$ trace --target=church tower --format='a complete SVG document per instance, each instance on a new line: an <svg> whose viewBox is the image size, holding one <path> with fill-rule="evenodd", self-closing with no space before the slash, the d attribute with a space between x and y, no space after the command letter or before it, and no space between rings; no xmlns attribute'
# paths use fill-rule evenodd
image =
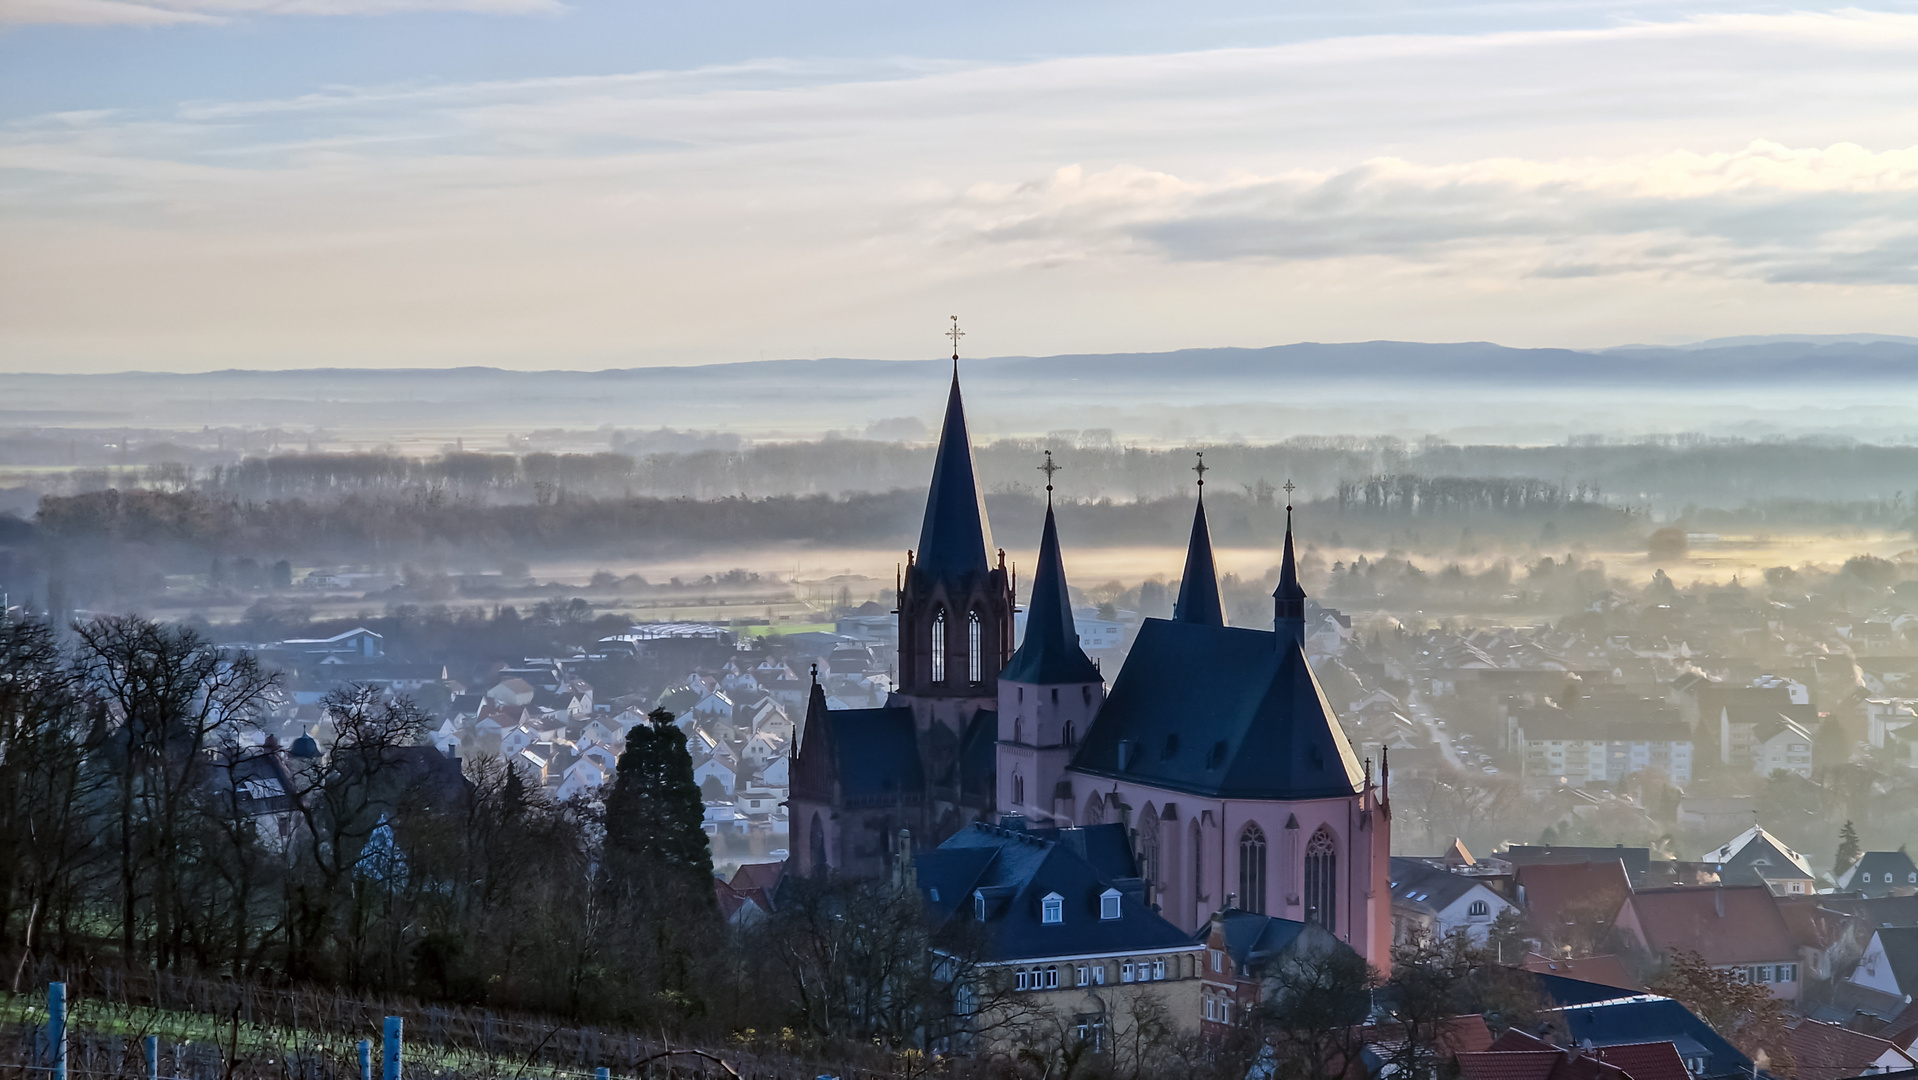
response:
<svg viewBox="0 0 1918 1080"><path fill-rule="evenodd" d="M909 556L898 591L899 671L892 704L911 707L919 731L943 744L942 728L953 737L953 751L979 711L995 708L999 673L1011 656L1013 639L1013 597L1003 551L998 552L996 565L989 559L990 533L977 482L958 376L955 336L954 371L918 546Z"/></svg>
<svg viewBox="0 0 1918 1080"><path fill-rule="evenodd" d="M998 687L997 806L1001 814L1019 814L1038 824L1072 820L1074 793L1065 775L1076 743L1088 730L1105 697L1103 675L1079 645L1051 500L1053 463L1047 451L1046 464L1048 501L1023 640L1000 678Z"/></svg>
<svg viewBox="0 0 1918 1080"><path fill-rule="evenodd" d="M1279 648L1283 650L1295 645L1303 648L1305 637L1305 619L1304 604L1306 595L1299 583L1296 568L1292 521L1293 508L1290 504L1288 491L1287 519L1279 581L1274 593L1275 613L1274 627ZM1286 487L1291 489L1293 485L1288 481Z"/></svg>

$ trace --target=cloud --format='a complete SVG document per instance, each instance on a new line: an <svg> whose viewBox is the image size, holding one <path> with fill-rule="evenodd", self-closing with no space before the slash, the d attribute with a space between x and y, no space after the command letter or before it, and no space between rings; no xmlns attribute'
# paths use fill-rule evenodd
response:
<svg viewBox="0 0 1918 1080"><path fill-rule="evenodd" d="M381 15L415 11L453 11L502 15L549 14L565 10L560 0L153 0L143 3L130 0L0 0L0 24L153 25L220 22L234 17L260 15Z"/></svg>
<svg viewBox="0 0 1918 1080"><path fill-rule="evenodd" d="M982 350L1027 353L1388 337L1572 344L1822 329L1918 333L1913 240L1918 224L1918 17L1840 12L1703 18L1579 31L1345 38L1264 48L985 64L903 58L759 62L598 76L328 88L284 99L189 102L155 109L39 115L0 128L0 363L34 366L104 357L199 363L444 361L563 365L812 354L914 355L925 312L989 311L1000 328Z"/></svg>
<svg viewBox="0 0 1918 1080"><path fill-rule="evenodd" d="M958 235L1009 247L1033 265L1127 255L1207 262L1303 262L1339 259L1390 259L1450 274L1462 264L1503 265L1510 272L1560 278L1648 272L1751 276L1774 282L1913 283L1913 244L1918 241L1918 147L1876 153L1852 144L1796 149L1760 141L1734 153L1677 152L1635 160L1552 162L1505 158L1438 166L1381 158L1335 173L1303 171L1201 182L1127 166L1094 173L1068 166L1035 183L976 185L946 207L946 226Z"/></svg>

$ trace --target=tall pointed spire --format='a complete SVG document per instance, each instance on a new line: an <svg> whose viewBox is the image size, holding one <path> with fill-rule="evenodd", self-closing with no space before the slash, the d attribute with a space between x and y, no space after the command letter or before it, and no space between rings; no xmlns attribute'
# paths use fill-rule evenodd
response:
<svg viewBox="0 0 1918 1080"><path fill-rule="evenodd" d="M1293 531L1291 494L1296 488L1289 479L1284 486L1288 497L1286 527L1278 584L1273 595L1275 602L1275 630L1282 648L1289 643L1304 644L1304 602L1306 594L1299 583L1297 574Z"/></svg>
<svg viewBox="0 0 1918 1080"><path fill-rule="evenodd" d="M986 574L990 569L988 554L990 535L976 479L956 365L957 354L955 341L955 366L917 551L916 564L921 573L954 578L970 573Z"/></svg>
<svg viewBox="0 0 1918 1080"><path fill-rule="evenodd" d="M1180 589L1173 615L1175 621L1221 626L1225 624L1222 596L1219 587L1203 500L1204 473L1209 470L1203 461L1203 453L1199 452L1197 466L1199 492Z"/></svg>
<svg viewBox="0 0 1918 1080"><path fill-rule="evenodd" d="M1087 657L1078 641L1053 510L1048 503L1023 640L1000 679L1029 684L1096 683L1103 679L1096 665Z"/></svg>

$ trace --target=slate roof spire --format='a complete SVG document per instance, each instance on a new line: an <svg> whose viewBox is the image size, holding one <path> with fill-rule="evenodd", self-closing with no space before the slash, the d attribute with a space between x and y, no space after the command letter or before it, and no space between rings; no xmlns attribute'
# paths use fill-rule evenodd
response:
<svg viewBox="0 0 1918 1080"><path fill-rule="evenodd" d="M1040 467L1048 473L1048 502L1023 641L1000 679L1037 685L1104 682L1101 673L1079 645L1050 497L1052 472L1057 470L1048 453L1046 466Z"/></svg>
<svg viewBox="0 0 1918 1080"><path fill-rule="evenodd" d="M1304 644L1304 602L1306 594L1299 583L1297 574L1292 517L1293 509L1290 499L1294 486L1289 479L1285 486L1288 496L1286 527L1278 584L1273 595L1275 602L1275 630L1282 648L1289 644Z"/></svg>
<svg viewBox="0 0 1918 1080"><path fill-rule="evenodd" d="M1220 626L1225 624L1222 598L1219 587L1203 500L1204 473L1208 470L1200 451L1194 470L1198 475L1198 498L1180 588L1173 615L1174 621Z"/></svg>
<svg viewBox="0 0 1918 1080"><path fill-rule="evenodd" d="M990 535L977 483L957 370L957 341L955 337L954 358L955 366L916 556L919 572L953 580L969 573L987 574L990 570L988 554ZM960 335L955 316L953 333Z"/></svg>

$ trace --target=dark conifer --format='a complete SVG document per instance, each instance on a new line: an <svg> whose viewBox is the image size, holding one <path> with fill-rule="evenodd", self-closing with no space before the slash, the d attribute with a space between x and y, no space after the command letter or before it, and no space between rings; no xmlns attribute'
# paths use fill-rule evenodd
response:
<svg viewBox="0 0 1918 1080"><path fill-rule="evenodd" d="M709 842L703 828L704 808L684 734L674 725L674 714L659 708L648 715L649 724L635 726L627 735L627 747L618 760L614 786L606 801L605 873L616 902L643 897L695 903L706 909L716 907Z"/></svg>

